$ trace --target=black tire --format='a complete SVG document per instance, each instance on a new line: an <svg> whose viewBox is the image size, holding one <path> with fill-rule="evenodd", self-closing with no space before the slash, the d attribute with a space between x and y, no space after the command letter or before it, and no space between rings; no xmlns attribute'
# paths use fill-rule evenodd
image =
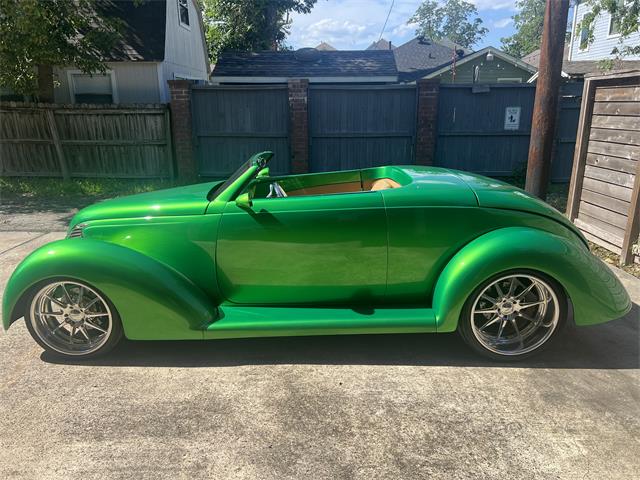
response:
<svg viewBox="0 0 640 480"><path fill-rule="evenodd" d="M524 269L515 269L496 274L483 282L474 290L465 302L458 325L458 331L466 343L475 351L481 355L496 361L507 362L521 361L536 355L548 348L560 337L566 326L569 310L568 298L560 284L552 278L540 272ZM526 277L533 277L550 289L553 293L551 298L557 299L557 321L551 333L544 332L544 335L549 335L541 343L531 350L523 353L502 353L491 350L480 340L481 334L477 333L478 329L472 326L473 319L478 317L472 316L472 310L482 292L497 281L515 275L520 275Z"/></svg>
<svg viewBox="0 0 640 480"><path fill-rule="evenodd" d="M123 329L120 317L114 304L105 294L95 287L85 282L67 277L63 278L59 277L40 282L32 287L25 296L25 300L23 304L25 307L24 316L26 325L29 332L32 337L45 351L54 356L62 358L78 360L90 359L105 355L115 347L123 337ZM99 348L88 352L65 353L62 349L56 349L40 336L45 334L36 328L37 322L32 315L32 307L39 293L48 286L60 282L70 282L84 287L99 295L100 299L107 305L110 316L111 328L107 336L106 340L101 340L101 344Z"/></svg>

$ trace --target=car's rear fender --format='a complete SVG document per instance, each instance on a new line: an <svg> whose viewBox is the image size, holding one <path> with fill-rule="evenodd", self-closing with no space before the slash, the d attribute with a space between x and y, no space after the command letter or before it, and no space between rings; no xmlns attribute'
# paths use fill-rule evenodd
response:
<svg viewBox="0 0 640 480"><path fill-rule="evenodd" d="M631 307L631 301L624 287L610 269L601 261L589 252L577 237L573 240L540 230L523 227L510 227L495 230L476 238L460 250L449 262L442 272L436 284L433 300L438 332L449 332L456 329L465 301L481 283L496 273L518 268L539 271L552 277L563 287L573 306L575 322L579 325L603 323L625 315Z"/></svg>
<svg viewBox="0 0 640 480"><path fill-rule="evenodd" d="M86 282L102 291L114 304L120 315L127 339L203 339L202 326L211 322L217 309L195 284L174 269L140 253L122 246L87 238L55 241L45 245L32 253L17 267L6 287L3 300L3 323L5 330L18 318L24 315L26 307L26 295L33 286L49 278L71 278Z"/></svg>

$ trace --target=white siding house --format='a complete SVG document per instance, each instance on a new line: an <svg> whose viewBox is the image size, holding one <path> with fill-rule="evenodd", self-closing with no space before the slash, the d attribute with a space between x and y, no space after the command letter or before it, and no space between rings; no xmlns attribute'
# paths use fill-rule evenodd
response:
<svg viewBox="0 0 640 480"><path fill-rule="evenodd" d="M576 62L581 61L596 61L613 58L612 51L616 48L621 51L625 46L636 46L640 45L640 32L637 32L624 39L617 33L617 25L611 14L605 11L598 15L594 22L594 39L592 43L587 46L586 39L586 30L578 28L585 14L590 10L589 5L583 1L578 3L574 10L571 40L568 55L568 60ZM640 60L640 55L629 55L624 57L624 61Z"/></svg>
<svg viewBox="0 0 640 480"><path fill-rule="evenodd" d="M110 0L108 14L118 16L125 24L122 41L109 57L106 74L87 75L72 67L54 68L55 83L54 98L56 103L165 103L169 101L168 80L179 79L207 80L209 69L208 58L198 0L150 0L137 4L130 0Z"/></svg>

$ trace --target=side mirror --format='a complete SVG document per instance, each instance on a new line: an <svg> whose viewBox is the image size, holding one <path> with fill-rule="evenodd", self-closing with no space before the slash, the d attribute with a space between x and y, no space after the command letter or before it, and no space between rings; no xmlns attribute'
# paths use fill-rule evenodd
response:
<svg viewBox="0 0 640 480"><path fill-rule="evenodd" d="M249 209L252 207L253 203L250 195L248 192L238 196L235 201L236 205L241 208L245 209Z"/></svg>

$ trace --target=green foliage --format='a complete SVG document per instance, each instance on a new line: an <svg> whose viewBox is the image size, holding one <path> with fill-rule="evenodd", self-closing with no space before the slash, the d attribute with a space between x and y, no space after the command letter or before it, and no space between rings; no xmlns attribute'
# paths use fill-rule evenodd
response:
<svg viewBox="0 0 640 480"><path fill-rule="evenodd" d="M640 54L640 45L630 46L622 46L623 40L633 34L640 31L640 0L586 0L586 3L590 10L576 27L578 33L585 29L589 37L587 41L590 45L594 39L594 20L601 14L608 11L615 19L617 26L617 30L620 35L621 48L616 47L612 50L611 54L618 58L622 58L628 55L636 55Z"/></svg>
<svg viewBox="0 0 640 480"><path fill-rule="evenodd" d="M85 72L104 72L103 54L112 48L119 37L120 20L110 18L101 18L94 9L95 0L0 0L0 85L8 87L18 94L32 94L36 92L37 78L37 67L41 65L73 65Z"/></svg>
<svg viewBox="0 0 640 480"><path fill-rule="evenodd" d="M211 61L215 62L220 53L225 50L246 51L277 50L286 48L284 41L289 32L291 21L289 17L290 12L309 13L317 0L203 0L203 17L208 48Z"/></svg>
<svg viewBox="0 0 640 480"><path fill-rule="evenodd" d="M501 38L502 48L505 52L517 58L520 58L539 48L541 42L543 27L546 0L518 0L515 5L519 12L512 16L516 32L509 37Z"/></svg>
<svg viewBox="0 0 640 480"><path fill-rule="evenodd" d="M482 26L482 20L477 17L469 19L477 14L477 9L473 4L463 0L447 0L441 4L435 0L424 0L407 23L418 23L416 35L436 40L446 38L462 47L469 48L480 41L489 30Z"/></svg>
<svg viewBox="0 0 640 480"><path fill-rule="evenodd" d="M182 181L169 179L161 180L115 179L74 179L67 181L56 178L10 177L0 177L0 198L44 199L89 198L97 200L111 197L141 193L182 185Z"/></svg>

